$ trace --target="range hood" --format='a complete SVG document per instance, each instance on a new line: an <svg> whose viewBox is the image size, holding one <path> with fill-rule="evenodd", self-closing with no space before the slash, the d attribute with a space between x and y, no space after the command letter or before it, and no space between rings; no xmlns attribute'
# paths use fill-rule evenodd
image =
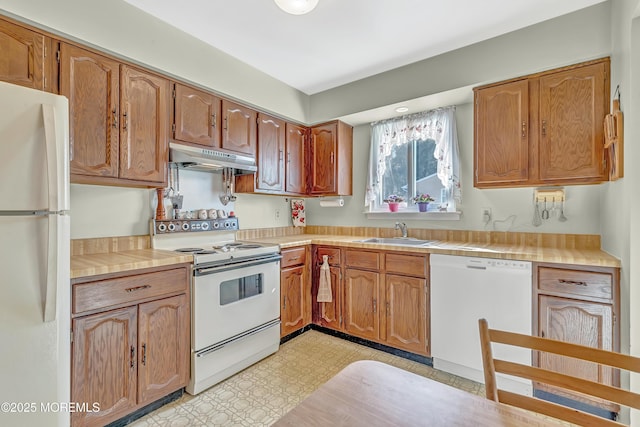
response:
<svg viewBox="0 0 640 427"><path fill-rule="evenodd" d="M179 168L198 171L217 173L222 173L224 169L229 168L234 169L234 175L254 174L257 170L255 158L250 156L232 152L216 148L214 149L192 147L171 142L169 145L170 151L170 162L174 164Z"/></svg>

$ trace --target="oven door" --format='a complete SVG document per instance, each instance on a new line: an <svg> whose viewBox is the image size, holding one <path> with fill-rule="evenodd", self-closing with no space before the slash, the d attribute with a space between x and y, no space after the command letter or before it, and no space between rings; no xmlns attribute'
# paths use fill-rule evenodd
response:
<svg viewBox="0 0 640 427"><path fill-rule="evenodd" d="M245 262L231 265L195 269L192 293L193 306L193 350L198 351L233 337L251 329L279 318L280 314L280 255L272 258Z"/></svg>

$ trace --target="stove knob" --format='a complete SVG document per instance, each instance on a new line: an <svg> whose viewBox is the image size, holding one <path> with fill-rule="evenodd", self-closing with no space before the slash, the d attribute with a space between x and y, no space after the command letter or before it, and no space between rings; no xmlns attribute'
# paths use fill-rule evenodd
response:
<svg viewBox="0 0 640 427"><path fill-rule="evenodd" d="M157 230L160 232L165 232L167 228L166 225L167 224L161 223L157 225Z"/></svg>
<svg viewBox="0 0 640 427"><path fill-rule="evenodd" d="M201 229L204 231L208 230L210 225L209 222L202 222Z"/></svg>
<svg viewBox="0 0 640 427"><path fill-rule="evenodd" d="M231 227L231 223L229 221L225 221L224 226L225 229L230 229Z"/></svg>
<svg viewBox="0 0 640 427"><path fill-rule="evenodd" d="M218 222L214 222L213 224L213 228L216 229L218 229L220 225Z"/></svg>
<svg viewBox="0 0 640 427"><path fill-rule="evenodd" d="M176 230L176 225L173 223L169 223L168 228L169 232L172 232Z"/></svg>
<svg viewBox="0 0 640 427"><path fill-rule="evenodd" d="M183 231L189 231L190 227L189 223L187 222L183 222L181 227Z"/></svg>

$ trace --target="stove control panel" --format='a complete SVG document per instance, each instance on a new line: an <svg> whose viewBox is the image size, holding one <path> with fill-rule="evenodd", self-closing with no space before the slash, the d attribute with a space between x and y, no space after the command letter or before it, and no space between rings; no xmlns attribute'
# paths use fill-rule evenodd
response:
<svg viewBox="0 0 640 427"><path fill-rule="evenodd" d="M237 230L239 229L237 217L233 217L229 218L223 218L202 220L196 219L164 220L151 220L151 228L152 234L159 234L180 233L189 232L212 231L222 231Z"/></svg>

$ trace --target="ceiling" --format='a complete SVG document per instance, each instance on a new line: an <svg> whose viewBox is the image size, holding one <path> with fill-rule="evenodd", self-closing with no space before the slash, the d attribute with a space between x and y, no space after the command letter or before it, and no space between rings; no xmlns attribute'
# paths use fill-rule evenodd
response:
<svg viewBox="0 0 640 427"><path fill-rule="evenodd" d="M599 3L604 0L403 0L320 0L318 5L310 14L294 16L281 11L272 0L124 0L127 2L281 81L310 95L424 59Z"/></svg>

